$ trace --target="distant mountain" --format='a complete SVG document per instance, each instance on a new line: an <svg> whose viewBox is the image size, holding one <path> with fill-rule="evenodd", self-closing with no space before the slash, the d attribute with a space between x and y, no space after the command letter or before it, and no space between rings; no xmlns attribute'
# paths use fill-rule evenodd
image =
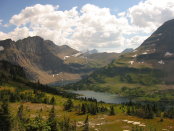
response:
<svg viewBox="0 0 174 131"><path fill-rule="evenodd" d="M126 49L121 52L122 54L125 53L129 53L133 51L133 48L128 48Z"/></svg>
<svg viewBox="0 0 174 131"><path fill-rule="evenodd" d="M139 48L137 48L137 52L134 52L134 55L137 55L136 60L137 61L142 61L148 65L153 67L164 71L165 73L165 77L163 78L166 82L173 83L174 81L174 67L173 69L174 61L174 19L166 22L153 33L149 38L145 40Z"/></svg>
<svg viewBox="0 0 174 131"><path fill-rule="evenodd" d="M108 64L112 61L117 59L119 57L120 53L110 53L102 52L100 53L96 53L87 55L87 58L91 60L94 60L100 62L100 65L106 66Z"/></svg>
<svg viewBox="0 0 174 131"><path fill-rule="evenodd" d="M88 50L83 53L85 55L95 54L98 53L98 50L94 49L90 50Z"/></svg>
<svg viewBox="0 0 174 131"><path fill-rule="evenodd" d="M85 79L82 80L74 85L73 84L66 87L69 88L86 89L90 89L100 91L106 91L127 94L131 94L131 90L138 95L144 92L144 95L147 91L147 95L154 92L154 93L160 90L169 89L170 86L167 87L163 84L174 84L174 67L173 69L174 61L174 19L166 22L153 33L148 39L143 42L141 46L134 50L128 53L121 54L117 59L113 61L108 65L94 72L89 76Z"/></svg>
<svg viewBox="0 0 174 131"><path fill-rule="evenodd" d="M172 52L174 52L174 43L173 45L174 38L174 19L172 20L170 20L166 22L155 31L149 38L145 40L139 48L140 49L146 49L144 48L148 49L153 48L150 50L155 49L155 52L165 53L165 51Z"/></svg>
<svg viewBox="0 0 174 131"><path fill-rule="evenodd" d="M35 37L29 37L15 42L10 39L0 41L0 60L5 60L9 62L14 64L19 65L25 69L28 78L31 80L35 81L40 80L41 83L52 83L58 81L76 81L80 79L84 76L87 75L98 68L103 66L106 65L112 61L110 60L114 59L114 57L110 58L113 54L108 54L108 57L104 57L101 59L98 57L94 57L98 55L98 53L97 52L94 56L94 53L98 51L94 50L90 51L90 53L86 54L84 54L66 45L61 46L55 45L52 41L48 40L44 40L44 39L38 36L33 36ZM89 55L93 55L93 59L91 56ZM90 56L90 58L87 57Z"/></svg>
<svg viewBox="0 0 174 131"><path fill-rule="evenodd" d="M39 80L43 83L48 83L63 79L71 79L71 78L80 79L79 72L83 72L83 71L79 66L73 65L66 65L62 59L65 55L71 55L79 52L67 46L59 46L55 45L52 41L46 40L44 40L40 37L37 36L33 37L29 37L22 40L19 40L15 42L9 39L8 40L0 41L0 47L2 48L0 52L0 60L5 60L10 62L21 66L24 67L28 77L33 80ZM64 78L62 78L63 76L58 76L59 72L60 74L62 72L66 72L63 74Z"/></svg>

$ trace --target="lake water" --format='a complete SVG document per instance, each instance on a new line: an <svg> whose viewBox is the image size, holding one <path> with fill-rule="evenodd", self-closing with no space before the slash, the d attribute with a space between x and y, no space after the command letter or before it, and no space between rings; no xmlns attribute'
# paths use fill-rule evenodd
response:
<svg viewBox="0 0 174 131"><path fill-rule="evenodd" d="M91 91L87 90L79 90L77 91L71 91L71 92L81 95L80 97L93 98L94 98L98 101L102 101L106 103L111 103L118 104L126 102L128 102L131 100L126 97L121 97L115 94L106 93L100 92Z"/></svg>

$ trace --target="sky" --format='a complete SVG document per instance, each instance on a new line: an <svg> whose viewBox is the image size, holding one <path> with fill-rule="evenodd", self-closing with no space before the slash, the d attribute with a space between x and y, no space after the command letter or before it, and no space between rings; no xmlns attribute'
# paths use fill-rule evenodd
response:
<svg viewBox="0 0 174 131"><path fill-rule="evenodd" d="M161 25L165 22L169 20L174 18L174 0L0 0L0 40L4 40L9 38L15 41L25 38L29 36L40 36L46 40L52 40L55 44L60 45L68 45L71 47L81 51L87 50L96 49L101 52L120 52L127 48L136 48L147 38Z"/></svg>

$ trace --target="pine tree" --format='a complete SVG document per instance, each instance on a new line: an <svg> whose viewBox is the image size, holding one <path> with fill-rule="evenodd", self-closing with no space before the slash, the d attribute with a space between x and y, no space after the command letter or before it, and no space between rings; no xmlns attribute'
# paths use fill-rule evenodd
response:
<svg viewBox="0 0 174 131"><path fill-rule="evenodd" d="M57 131L58 129L58 123L56 117L55 109L54 106L53 106L49 114L48 123L49 127L50 125L51 131Z"/></svg>
<svg viewBox="0 0 174 131"><path fill-rule="evenodd" d="M26 127L26 131L49 131L52 129L50 127L46 122L41 116L40 114L33 119L29 119L25 126Z"/></svg>
<svg viewBox="0 0 174 131"><path fill-rule="evenodd" d="M83 131L89 131L89 121L88 114L84 122L84 126Z"/></svg>
<svg viewBox="0 0 174 131"><path fill-rule="evenodd" d="M115 113L114 106L110 106L110 115L115 115Z"/></svg>
<svg viewBox="0 0 174 131"><path fill-rule="evenodd" d="M20 105L18 109L17 116L19 119L20 120L22 121L24 119L23 114L23 105Z"/></svg>
<svg viewBox="0 0 174 131"><path fill-rule="evenodd" d="M71 111L72 111L73 106L74 106L72 101L73 100L69 99L65 102L64 106L64 110Z"/></svg>
<svg viewBox="0 0 174 131"><path fill-rule="evenodd" d="M82 104L81 109L82 114L85 114L86 112L86 108L85 104Z"/></svg>
<svg viewBox="0 0 174 131"><path fill-rule="evenodd" d="M56 103L55 97L52 97L50 101L50 104L55 105Z"/></svg>
<svg viewBox="0 0 174 131"><path fill-rule="evenodd" d="M9 111L9 105L7 101L3 101L0 111L0 130L5 131L10 131L11 127L11 119Z"/></svg>

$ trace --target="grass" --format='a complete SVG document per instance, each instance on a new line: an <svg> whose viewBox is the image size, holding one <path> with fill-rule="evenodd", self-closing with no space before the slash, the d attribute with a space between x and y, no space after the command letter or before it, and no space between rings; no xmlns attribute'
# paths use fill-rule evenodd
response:
<svg viewBox="0 0 174 131"><path fill-rule="evenodd" d="M174 124L173 126L174 120L170 119L164 119L164 121L162 122L160 122L160 118L150 119L144 119L132 116L129 116L124 114L119 111L119 104L118 107L115 108L117 113L115 116L111 116L104 114L93 115L89 115L89 120L90 130L93 131L99 130L100 131L116 131L131 130L134 126L133 124L129 124L125 122L123 122L123 120L127 120L137 122L139 122L147 126L143 127L145 131L150 131L151 128L156 128L156 131L160 131L163 129L168 129L169 131L173 131L174 129ZM46 119L52 106L53 105L39 104L34 103L30 103L26 102L28 103L22 103L24 106L24 111L26 116L35 117L39 112L43 118ZM78 115L77 116L76 111L70 112L63 111L62 105L61 103L57 103L55 107L58 119L63 119L65 115L67 118L68 116L71 120L75 120L78 123L83 123L86 116L87 115ZM11 111L14 115L16 113L19 106L21 103L11 103L10 106ZM78 131L82 130L80 129L82 128L78 127ZM64 100L64 98L60 99L59 100L59 101ZM75 101L76 105L78 102L79 101ZM39 110L43 109L42 110L42 111Z"/></svg>
<svg viewBox="0 0 174 131"><path fill-rule="evenodd" d="M127 114L123 113L121 109L120 110L120 105L114 105L115 110L117 114L113 116L109 116L107 113L103 114L102 113L95 115L90 115L89 113L89 119L90 131L116 131L131 130L134 126L133 124L129 124L122 121L125 120L139 122L145 125L144 130L145 131L149 131L154 128L156 128L156 131L160 131L163 129L168 129L169 131L173 131L174 129L174 120L172 119L166 119L165 118L163 122L160 122L160 118L159 117L152 119L144 119L133 116L128 116ZM16 102L14 103L10 103L10 111L13 117L15 116L19 106L22 104L24 105L24 112L26 117L30 117L33 118L39 114L45 119L47 119L49 112L53 105L36 103L25 102L21 103L22 102ZM63 97L46 93L46 96L50 98L54 96L56 100L55 111L56 109L57 118L61 120L62 119L66 116L67 117L69 117L72 121L76 121L78 126L77 127L77 131L81 131L83 129L82 128L79 123L83 123L86 117L86 115L78 115L78 111L74 109L72 112L68 112L63 110L63 105L67 100L68 99ZM4 86L1 86L0 90L1 89L9 89L14 90L18 88L19 85L19 87L23 87L23 85L19 84L17 84L14 86L10 84ZM83 102L79 100L73 100L74 105L76 106L82 103ZM32 91L32 90L26 87L23 91L24 92L28 91ZM108 108L109 108L110 104L102 104ZM162 89L161 90L166 87L158 86ZM149 86L149 90L154 88L150 87ZM134 89L133 85L131 89ZM87 101L82 101L84 102L86 102Z"/></svg>

